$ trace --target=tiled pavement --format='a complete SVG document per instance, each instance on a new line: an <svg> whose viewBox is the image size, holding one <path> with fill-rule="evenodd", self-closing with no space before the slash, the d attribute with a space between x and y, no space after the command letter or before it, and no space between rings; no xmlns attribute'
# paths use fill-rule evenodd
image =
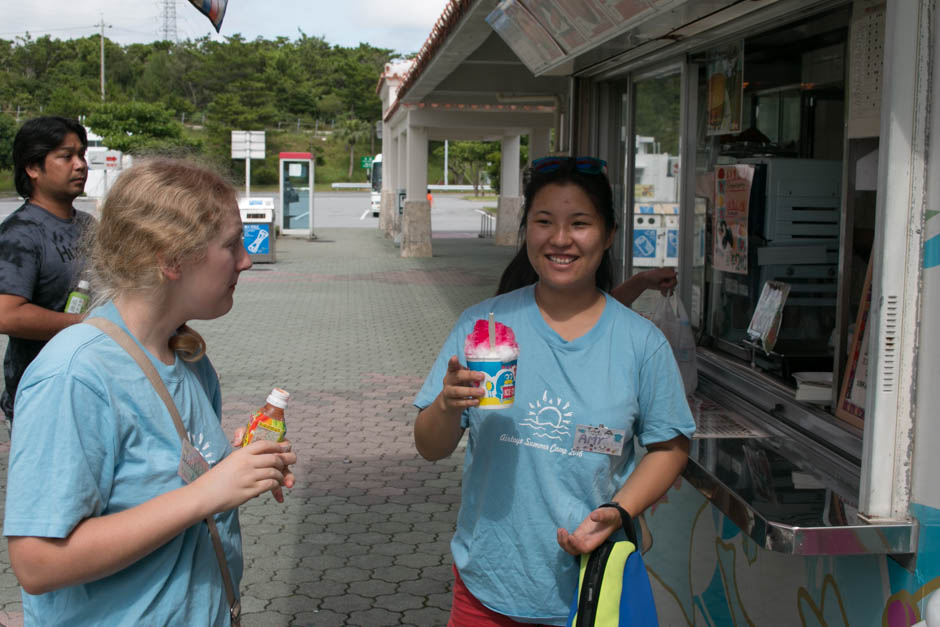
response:
<svg viewBox="0 0 940 627"><path fill-rule="evenodd" d="M243 423L274 385L286 388L293 395L287 413L289 434L300 459L295 469L297 484L280 506L267 494L240 508L247 569L241 586L245 627L301 625L331 626L444 625L447 619L452 579L449 543L456 520L463 447L449 459L435 463L425 462L413 449L412 426L416 411L411 403L441 344L462 309L491 295L512 250L475 238L434 239L433 259L401 259L391 241L368 229L318 230L319 241L279 238L277 264L259 264L241 276L233 311L219 320L193 323L204 336L222 383L224 424L228 433ZM0 625L22 623L19 589L11 570L5 542L0 542ZM0 443L0 474L4 493L9 442Z"/></svg>

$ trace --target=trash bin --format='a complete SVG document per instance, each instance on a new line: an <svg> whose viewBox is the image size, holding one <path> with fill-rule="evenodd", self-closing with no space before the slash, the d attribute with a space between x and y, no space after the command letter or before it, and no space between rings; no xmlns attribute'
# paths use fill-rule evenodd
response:
<svg viewBox="0 0 940 627"><path fill-rule="evenodd" d="M243 225L243 241L252 263L272 263L276 261L275 253L276 246L275 215L273 199L269 198L254 198L239 200L239 208Z"/></svg>
<svg viewBox="0 0 940 627"><path fill-rule="evenodd" d="M665 230L663 226L663 216L650 213L634 213L633 242L633 266L638 267L661 267L663 264L665 249L663 242L665 235Z"/></svg>

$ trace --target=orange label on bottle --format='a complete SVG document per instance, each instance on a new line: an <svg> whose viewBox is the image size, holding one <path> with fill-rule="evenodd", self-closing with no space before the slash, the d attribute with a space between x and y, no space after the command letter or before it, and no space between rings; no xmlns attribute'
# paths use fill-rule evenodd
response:
<svg viewBox="0 0 940 627"><path fill-rule="evenodd" d="M252 414L242 442L242 446L246 446L255 440L266 440L279 442L283 440L286 432L286 427L284 421L273 418L265 414L260 410Z"/></svg>

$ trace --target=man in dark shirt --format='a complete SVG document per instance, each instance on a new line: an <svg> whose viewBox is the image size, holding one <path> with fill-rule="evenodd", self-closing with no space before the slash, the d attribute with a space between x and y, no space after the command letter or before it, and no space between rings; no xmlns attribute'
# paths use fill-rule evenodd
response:
<svg viewBox="0 0 940 627"><path fill-rule="evenodd" d="M51 115L27 120L16 134L13 147L15 184L18 192L27 201L0 224L0 333L10 336L3 364L5 388L0 399L0 407L8 420L12 421L16 388L25 370L47 341L61 329L81 321L82 315L64 313L67 297L78 282L78 250L84 229L95 220L89 215L75 210L71 203L83 192L87 176L86 150L87 138L84 127L74 120Z"/></svg>

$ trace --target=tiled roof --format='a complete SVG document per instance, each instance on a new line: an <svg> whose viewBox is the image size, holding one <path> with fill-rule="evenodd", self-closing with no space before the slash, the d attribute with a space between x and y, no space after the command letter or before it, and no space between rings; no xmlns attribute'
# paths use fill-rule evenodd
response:
<svg viewBox="0 0 940 627"><path fill-rule="evenodd" d="M399 95L405 95L414 84L447 38L451 31L476 0L450 0L443 10L441 15L435 23L413 62L398 91ZM388 110L385 114L386 119L394 113L398 106L399 98Z"/></svg>

